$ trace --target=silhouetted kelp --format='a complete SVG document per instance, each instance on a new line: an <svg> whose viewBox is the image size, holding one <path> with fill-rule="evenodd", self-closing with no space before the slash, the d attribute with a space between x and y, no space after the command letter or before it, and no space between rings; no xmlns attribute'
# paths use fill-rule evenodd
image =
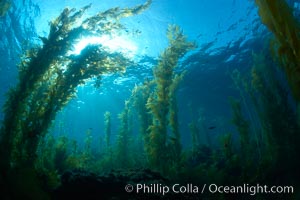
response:
<svg viewBox="0 0 300 200"><path fill-rule="evenodd" d="M270 151L273 155L269 157L275 162L275 167L269 171L275 174L285 174L281 181L293 183L299 188L299 172L300 163L297 158L300 151L299 147L300 141L299 115L300 89L300 24L293 14L292 10L284 0L273 1L269 0L256 0L259 9L259 13L263 23L267 26L274 36L274 38L271 43L271 49L273 56L279 63L287 80L292 95L297 105L297 112L291 105L291 100L289 100L289 90L285 89L281 81L271 83L274 85L265 84L261 87L263 78L255 79L258 84L257 90L264 94L264 99L260 99L264 104L262 108L266 112L261 119L262 123L269 125L263 127L267 133L268 144L271 144ZM255 75L257 71L262 69L258 69L252 73Z"/></svg>
<svg viewBox="0 0 300 200"><path fill-rule="evenodd" d="M37 145L40 138L46 133L51 122L55 117L56 113L64 107L75 94L77 86L94 77L100 78L102 74L121 72L132 63L120 53L112 53L103 48L101 45L89 45L83 49L79 55L69 55L74 44L84 36L100 36L106 34L112 34L112 32L121 32L126 29L120 22L121 18L127 17L141 13L150 6L152 0L148 0L145 4L130 8L113 8L85 19L78 25L83 14L91 5L84 7L78 11L67 8L54 20L50 24L50 30L47 38L41 38L43 46L30 50L23 59L19 67L19 81L16 87L10 90L7 101L4 107L5 116L1 130L0 153L1 157L0 166L2 179L7 181L7 190L21 190L13 192L19 197L46 199L46 197L39 188L38 180L33 166L36 158ZM32 190L21 188L26 185L29 187L36 187L37 193L31 193ZM24 181L33 180L31 184ZM17 186L18 182L22 184Z"/></svg>
<svg viewBox="0 0 300 200"><path fill-rule="evenodd" d="M276 56L280 62L284 70L294 97L299 103L300 99L300 35L300 25L296 18L293 15L292 9L288 5L285 0L279 0L275 1L269 0L256 0L256 4L258 5L259 9L259 13L263 23L264 23L275 36L275 39L272 44L271 42L274 53L276 52Z"/></svg>
<svg viewBox="0 0 300 200"><path fill-rule="evenodd" d="M300 140L300 129L296 110L290 97L290 93L289 89L280 76L282 72L276 68L277 66L275 62L271 60L266 60L268 53L262 51L260 54L253 54L253 64L251 68L251 74L242 76L238 71L234 70L233 76L234 82L238 84L241 96L239 100L231 100L233 115L233 122L237 128L239 134L240 142L239 152L232 151L236 161L236 171L240 171L240 181L257 182L264 183L268 185L292 185L295 191L299 188L298 180L300 175L297 169L300 167L300 162L296 159L298 156ZM296 191L294 195L293 193L286 196L295 198L300 194ZM281 199L283 196L277 195L272 199ZM227 166L235 166L231 164Z"/></svg>

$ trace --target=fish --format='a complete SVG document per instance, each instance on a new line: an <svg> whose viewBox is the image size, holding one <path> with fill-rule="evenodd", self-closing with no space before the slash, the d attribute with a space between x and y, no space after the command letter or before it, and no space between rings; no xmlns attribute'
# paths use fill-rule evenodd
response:
<svg viewBox="0 0 300 200"><path fill-rule="evenodd" d="M216 126L211 126L207 128L210 130L212 130L216 128Z"/></svg>

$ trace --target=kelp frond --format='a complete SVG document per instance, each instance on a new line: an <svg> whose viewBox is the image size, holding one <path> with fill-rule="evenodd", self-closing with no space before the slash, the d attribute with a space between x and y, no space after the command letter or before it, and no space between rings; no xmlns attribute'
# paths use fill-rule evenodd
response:
<svg viewBox="0 0 300 200"><path fill-rule="evenodd" d="M2 172L6 172L17 167L27 167L32 168L34 162L36 158L36 152L39 140L46 133L51 122L55 117L56 113L64 107L75 94L77 86L92 78L96 78L100 79L102 74L122 72L131 64L130 60L120 53L109 52L100 45L89 45L83 49L79 55L69 55L72 51L74 44L85 36L99 36L114 33L121 33L124 28L120 21L121 18L138 14L149 7L151 0L148 0L145 4L130 8L116 8L105 11L88 18L82 20L82 16L91 5L86 6L79 10L65 8L59 16L50 23L50 28L48 38L41 38L43 43L41 46L27 53L20 65L19 72L19 81L15 88L11 89L6 103L4 109L5 116L1 130L0 153L1 157L0 166Z"/></svg>
<svg viewBox="0 0 300 200"><path fill-rule="evenodd" d="M256 0L256 4L258 5L259 9L259 14L263 23L265 24L274 35L276 40L276 45L272 47L277 49L277 56L280 61L282 66L284 70L294 97L297 102L300 102L300 24L294 16L292 11L289 7L285 0Z"/></svg>

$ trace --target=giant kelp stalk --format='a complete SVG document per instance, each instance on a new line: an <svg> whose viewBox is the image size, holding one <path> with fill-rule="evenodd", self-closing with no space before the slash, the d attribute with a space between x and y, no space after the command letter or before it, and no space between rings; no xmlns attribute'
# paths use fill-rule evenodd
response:
<svg viewBox="0 0 300 200"><path fill-rule="evenodd" d="M139 119L140 125L139 131L145 140L148 140L144 137L147 137L147 130L151 120L149 119L151 118L149 115L146 104L147 104L147 101L151 93L151 89L153 84L153 81L148 81L147 79L144 83L138 86L135 86L133 90L132 91L131 98L130 96L134 108L135 108Z"/></svg>
<svg viewBox="0 0 300 200"><path fill-rule="evenodd" d="M126 168L130 166L131 162L130 161L130 156L129 149L130 143L129 141L131 136L130 135L129 115L130 115L129 101L125 101L125 106L123 111L118 116L120 120L120 127L119 134L117 140L116 159L117 163L121 163L122 167L122 168Z"/></svg>
<svg viewBox="0 0 300 200"><path fill-rule="evenodd" d="M192 122L188 124L189 129L191 134L192 147L192 151L193 153L197 151L197 150L200 145L199 146L200 142L199 133L200 132L198 126L197 128L197 124L194 119Z"/></svg>
<svg viewBox="0 0 300 200"><path fill-rule="evenodd" d="M178 77L174 70L178 64L178 60L183 57L186 53L194 47L194 44L187 41L181 30L176 26L169 26L167 34L169 42L169 46L161 55L159 59L158 65L153 69L154 77L155 89L148 99L147 103L147 107L152 115L152 122L149 128L149 143L146 148L149 158L150 163L153 167L158 169L164 171L167 166L167 162L166 161L169 153L167 149L168 135L168 126L170 122L170 117L173 119L177 116L169 116L176 114L172 109L175 107L170 105L174 103L174 83L176 86ZM171 129L176 129L175 121L173 121L171 125ZM176 141L177 139L179 143L179 138L172 138ZM174 134L177 136L178 132Z"/></svg>
<svg viewBox="0 0 300 200"><path fill-rule="evenodd" d="M258 54L253 54L253 64L251 69L251 73L247 73L248 77L243 76L237 71L234 72L235 82L241 83L238 89L244 91L239 94L245 94L249 101L243 101L247 98L242 97L240 102L235 100L231 101L233 113L233 123L237 128L240 138L240 151L237 153L236 162L241 171L240 177L244 180L257 182L276 183L287 183L299 187L299 174L297 169L300 164L298 160L300 138L295 107L290 97L290 93L286 82L283 81L281 71L274 63L274 61L269 59L270 55L269 51L262 51ZM281 177L274 176L274 174L281 174ZM247 102L248 105L241 104ZM258 126L255 128L249 128L254 126ZM251 120L251 116L255 121ZM251 110L251 113L247 112Z"/></svg>
<svg viewBox="0 0 300 200"><path fill-rule="evenodd" d="M170 100L169 111L169 124L171 132L169 145L170 153L170 158L173 165L177 165L179 163L181 156L181 141L179 129L178 116L178 110L176 92L182 79L183 79L184 73L180 73L182 74L176 74L173 78L173 82L170 86L169 96Z"/></svg>
<svg viewBox="0 0 300 200"><path fill-rule="evenodd" d="M293 96L298 103L300 102L300 24L294 16L292 11L289 7L285 0L256 0L256 4L258 5L259 9L259 14L263 22L269 29L274 35L276 40L274 41L273 46L277 51L277 56L285 73L292 92Z"/></svg>
<svg viewBox="0 0 300 200"><path fill-rule="evenodd" d="M274 35L275 38L272 43L273 54L279 62L285 74L293 96L298 105L298 110L299 112L300 94L300 24L295 17L291 8L290 8L285 0L278 0L274 1L270 0L255 0L259 8L259 14L263 23L265 24ZM269 115L269 122L271 126L269 124L270 133L275 144L274 148L277 154L277 162L280 167L275 174L278 174L278 172L287 174L286 179L294 180L299 186L298 181L300 175L296 169L300 164L297 160L299 149L299 125L297 126L294 122L295 120L293 116L293 109L286 110L287 106L276 107L276 97L274 98L270 98L268 102L270 105L266 107ZM288 98L287 93L285 98L281 98L278 104L286 103ZM276 110L278 114L271 113L270 111ZM283 89L280 92L286 93ZM282 119L285 119L284 124Z"/></svg>
<svg viewBox="0 0 300 200"><path fill-rule="evenodd" d="M108 110L106 113L105 111L104 117L104 121L105 129L104 127L105 135L106 148L109 149L111 144L111 114Z"/></svg>
<svg viewBox="0 0 300 200"><path fill-rule="evenodd" d="M272 61L265 59L267 57L263 54L259 54L253 56L254 62L251 75L252 79L250 93L257 112L258 118L261 123L261 136L262 140L261 143L263 156L262 157L262 165L268 166L271 171L276 174L279 172L285 175L281 177L281 181L298 181L299 174L296 169L299 168L300 163L299 163L297 158L300 150L299 148L300 138L299 132L300 132L299 126L297 123L296 111L290 99L290 95L286 85L282 84L282 81L274 69L274 66ZM266 174L264 171L263 173L264 177Z"/></svg>
<svg viewBox="0 0 300 200"><path fill-rule="evenodd" d="M233 113L232 122L236 127L238 131L239 137L240 151L239 156L240 154L240 166L242 170L241 177L239 177L243 180L249 180L251 177L249 169L253 169L254 157L255 157L253 149L254 144L251 137L250 136L250 125L248 121L245 118L243 114L242 109L241 102L232 98L231 97L230 102ZM226 157L229 158L230 153L225 150L224 152Z"/></svg>
<svg viewBox="0 0 300 200"><path fill-rule="evenodd" d="M231 108L232 106L233 116L232 121L233 123L236 127L238 131L239 135L241 152L242 157L246 158L249 154L250 143L249 124L247 120L245 119L244 118L242 110L241 103L238 101L232 98L230 100Z"/></svg>
<svg viewBox="0 0 300 200"><path fill-rule="evenodd" d="M43 42L42 47L31 50L23 59L19 67L19 81L16 87L10 90L7 101L4 107L5 116L1 132L0 150L1 158L1 172L3 177L8 178L11 169L18 168L31 167L36 157L36 150L39 137L44 135L57 112L63 108L75 94L77 86L85 83L85 81L93 77L100 78L102 74L119 72L123 71L131 62L120 53L113 53L105 49L100 45L90 45L83 49L80 55L70 55L73 45L84 36L100 36L106 34L113 36L113 33L119 33L126 28L120 23L120 19L126 17L138 14L150 6L152 0L148 0L145 4L130 8L113 8L85 19L80 22L83 14L91 6L86 6L78 11L66 8L57 18L50 23L50 30L47 38L41 38Z"/></svg>
<svg viewBox="0 0 300 200"><path fill-rule="evenodd" d="M143 84L139 85L136 85L133 89L130 98L129 102L130 101L132 102L132 106L135 110L138 117L139 123L139 132L142 139L141 145L145 144L144 145L144 146L149 143L149 134L148 128L151 123L151 116L147 109L147 101L152 91L153 87L153 81L146 80Z"/></svg>

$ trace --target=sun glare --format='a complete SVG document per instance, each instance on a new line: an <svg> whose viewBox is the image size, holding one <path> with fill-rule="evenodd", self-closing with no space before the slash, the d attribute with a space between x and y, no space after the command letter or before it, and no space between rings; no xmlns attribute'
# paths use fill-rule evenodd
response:
<svg viewBox="0 0 300 200"><path fill-rule="evenodd" d="M99 44L107 48L108 48L109 51L114 52L120 52L130 58L134 57L137 51L137 47L133 42L126 38L117 36L112 38L112 37L105 35L104 36L98 37L88 37L81 39L78 43L74 45L74 50L70 53L75 54L80 54L80 53L87 45L92 44Z"/></svg>

